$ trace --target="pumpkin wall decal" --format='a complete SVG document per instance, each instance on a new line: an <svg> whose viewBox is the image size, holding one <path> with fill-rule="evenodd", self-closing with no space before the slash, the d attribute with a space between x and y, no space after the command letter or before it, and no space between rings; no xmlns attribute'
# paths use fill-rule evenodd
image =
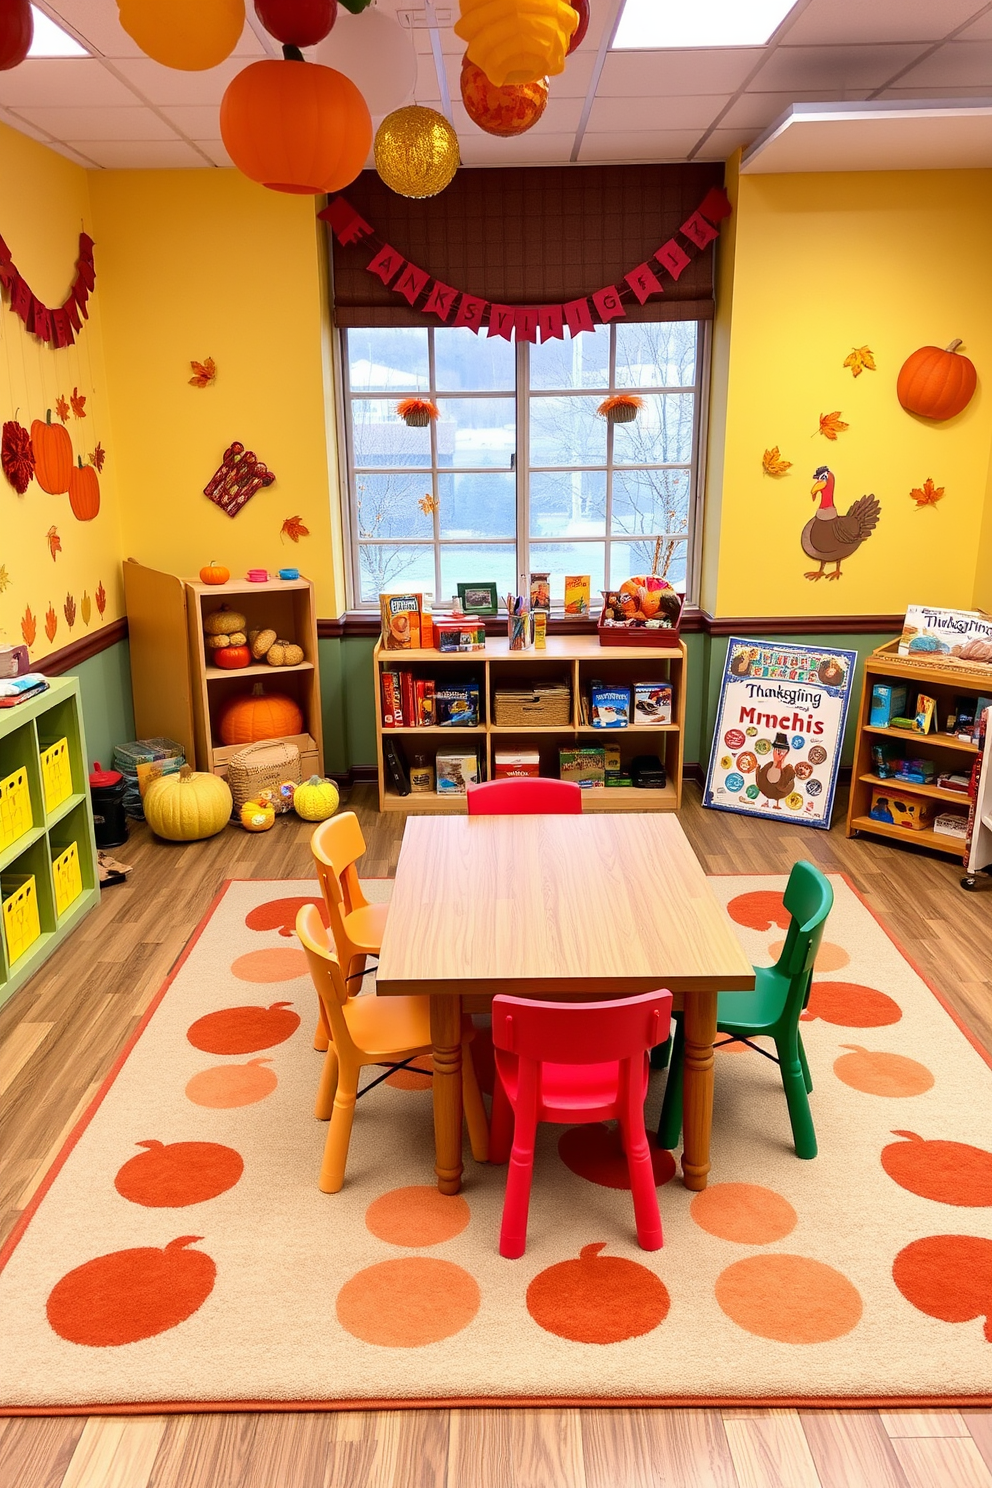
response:
<svg viewBox="0 0 992 1488"><path fill-rule="evenodd" d="M225 707L219 720L219 735L224 745L249 744L268 739L299 735L305 730L302 711L293 699L281 693L266 693L261 683L257 683L251 693L232 699Z"/></svg>
<svg viewBox="0 0 992 1488"><path fill-rule="evenodd" d="M64 494L68 491L73 465L73 454L70 436L62 424L53 424L49 408L44 421L37 419L32 422L31 439L35 465L35 476L42 489L50 494Z"/></svg>
<svg viewBox="0 0 992 1488"><path fill-rule="evenodd" d="M168 841L189 842L213 836L222 831L229 821L233 806L233 799L227 783L219 776L204 772L195 772L185 764L177 775L164 776L153 781L147 789L144 801L145 816L153 832Z"/></svg>
<svg viewBox="0 0 992 1488"><path fill-rule="evenodd" d="M897 381L897 396L902 407L910 412L935 421L947 421L963 411L973 397L977 384L977 372L972 362L956 350L963 343L957 338L944 349L934 346L925 346L914 352L901 367Z"/></svg>
<svg viewBox="0 0 992 1488"><path fill-rule="evenodd" d="M92 466L84 466L80 456L77 464L70 471L68 486L70 506L74 516L81 522L90 521L98 515L100 508L100 486L96 469Z"/></svg>

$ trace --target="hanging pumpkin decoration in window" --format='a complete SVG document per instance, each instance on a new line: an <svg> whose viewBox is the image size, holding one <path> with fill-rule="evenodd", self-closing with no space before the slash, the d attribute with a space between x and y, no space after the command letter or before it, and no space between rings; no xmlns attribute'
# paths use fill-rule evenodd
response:
<svg viewBox="0 0 992 1488"><path fill-rule="evenodd" d="M375 136L374 156L376 170L385 184L396 193L407 198L422 199L437 195L449 185L457 171L460 159L457 135L447 119L435 110L416 105L412 105L395 111L384 119Z"/></svg>
<svg viewBox="0 0 992 1488"><path fill-rule="evenodd" d="M579 13L567 0L460 0L461 17L454 27L455 32L467 45L467 55L496 86L532 83L547 75L556 75L563 71L570 42L580 23Z"/></svg>
<svg viewBox="0 0 992 1488"><path fill-rule="evenodd" d="M33 38L33 18L29 0L5 0L4 4L0 5L0 71L12 69L20 64L27 57Z"/></svg>
<svg viewBox="0 0 992 1488"><path fill-rule="evenodd" d="M232 53L239 40L245 24L244 0L170 0L170 4L162 4L160 0L118 0L120 24L146 55L165 66L179 70L200 71L215 67Z"/></svg>
<svg viewBox="0 0 992 1488"><path fill-rule="evenodd" d="M432 401L418 398L409 398L401 401L396 408L397 413L409 427L428 427L430 423L439 417L439 411L437 407Z"/></svg>
<svg viewBox="0 0 992 1488"><path fill-rule="evenodd" d="M635 422L639 411L643 408L643 399L632 395L622 394L605 399L597 408L597 413L605 418L612 424Z"/></svg>
<svg viewBox="0 0 992 1488"><path fill-rule="evenodd" d="M462 99L469 117L480 129L494 136L508 138L520 135L532 128L545 112L549 94L549 85L546 77L527 84L498 87L490 82L483 70L466 57L463 62L460 82Z"/></svg>

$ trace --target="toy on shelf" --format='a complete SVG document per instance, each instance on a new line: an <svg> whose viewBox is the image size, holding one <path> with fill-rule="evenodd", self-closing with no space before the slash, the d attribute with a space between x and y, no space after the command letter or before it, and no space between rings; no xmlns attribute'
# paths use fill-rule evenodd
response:
<svg viewBox="0 0 992 1488"><path fill-rule="evenodd" d="M267 582L269 578L269 574L266 569L256 568L252 568L247 571L246 580L253 583L263 583Z"/></svg>
<svg viewBox="0 0 992 1488"><path fill-rule="evenodd" d="M221 585L227 583L230 578L230 570L222 565L218 564L216 560L212 560L198 571L201 582L210 585Z"/></svg>
<svg viewBox="0 0 992 1488"><path fill-rule="evenodd" d="M887 824L918 831L930 826L936 810L935 802L924 797L903 795L887 790L873 790L869 815L873 819Z"/></svg>
<svg viewBox="0 0 992 1488"><path fill-rule="evenodd" d="M165 776L152 782L145 794L144 803L145 816L154 833L170 841L187 842L211 837L222 831L230 819L233 803L230 788L220 776L203 772L195 772L186 764L177 775Z"/></svg>
<svg viewBox="0 0 992 1488"><path fill-rule="evenodd" d="M302 819L315 822L321 822L332 816L340 803L339 793L336 785L331 781L314 774L304 783L296 787L293 797L293 808Z"/></svg>

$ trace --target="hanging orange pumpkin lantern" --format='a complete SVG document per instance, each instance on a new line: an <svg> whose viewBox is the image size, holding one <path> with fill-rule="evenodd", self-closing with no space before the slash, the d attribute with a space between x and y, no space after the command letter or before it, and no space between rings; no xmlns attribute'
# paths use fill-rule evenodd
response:
<svg viewBox="0 0 992 1488"><path fill-rule="evenodd" d="M29 0L5 0L0 6L0 71L14 68L26 59L33 37L33 18Z"/></svg>
<svg viewBox="0 0 992 1488"><path fill-rule="evenodd" d="M365 100L350 79L333 69L314 63L304 63L296 49L285 47L286 61L262 60L248 66L234 78L223 95L220 113L221 137L233 161L246 177L274 190L297 194L316 194L341 190L356 178L364 166L372 144L372 122Z"/></svg>
<svg viewBox="0 0 992 1488"><path fill-rule="evenodd" d="M969 403L977 387L977 373L973 363L957 351L963 342L957 338L944 349L934 346L926 346L914 352L902 366L897 378L897 396L902 407L908 411L935 421L945 421L959 414Z"/></svg>
<svg viewBox="0 0 992 1488"><path fill-rule="evenodd" d="M527 84L498 87L491 83L484 72L466 56L463 62L461 74L461 96L468 115L481 130L498 137L514 137L527 131L540 119L546 107L549 94L549 86L547 77Z"/></svg>
<svg viewBox="0 0 992 1488"><path fill-rule="evenodd" d="M563 71L570 41L580 24L579 14L567 0L460 0L461 17L454 27L455 33L467 43L467 55L496 86L526 84Z"/></svg>
<svg viewBox="0 0 992 1488"><path fill-rule="evenodd" d="M120 24L145 54L161 64L179 70L199 71L215 67L229 56L237 44L245 25L244 0L171 0L167 5L158 0L118 0Z"/></svg>

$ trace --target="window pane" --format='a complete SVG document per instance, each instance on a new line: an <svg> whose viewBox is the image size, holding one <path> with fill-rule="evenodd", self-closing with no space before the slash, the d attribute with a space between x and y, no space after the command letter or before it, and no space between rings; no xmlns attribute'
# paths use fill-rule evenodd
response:
<svg viewBox="0 0 992 1488"><path fill-rule="evenodd" d="M694 398L692 394L646 395L643 407L633 422L614 425L614 464L630 464L689 463L692 454L693 410Z"/></svg>
<svg viewBox="0 0 992 1488"><path fill-rule="evenodd" d="M530 398L531 431L530 458L532 467L572 465L606 465L606 421L597 415L598 395L591 396Z"/></svg>
<svg viewBox="0 0 992 1488"><path fill-rule="evenodd" d="M650 573L654 560L656 538L645 538L639 541L611 543L611 559L610 584L614 589L631 577ZM686 573L687 542L684 538L662 539L657 574L684 592Z"/></svg>
<svg viewBox="0 0 992 1488"><path fill-rule="evenodd" d="M554 339L530 347L530 382L534 389L562 389L590 387L605 389L609 386L609 351L610 339L609 326L599 326L592 332L583 332L574 338Z"/></svg>
<svg viewBox="0 0 992 1488"><path fill-rule="evenodd" d="M515 347L500 338L490 338L475 334L467 328L438 328L434 331L435 349L435 387L442 391L512 391L515 385Z"/></svg>
<svg viewBox="0 0 992 1488"><path fill-rule="evenodd" d="M697 322L634 323L625 321L617 324L616 387L692 387L695 382Z"/></svg>
<svg viewBox="0 0 992 1488"><path fill-rule="evenodd" d="M433 546L384 545L362 545L360 549L361 601L365 603L376 603L381 592L421 592L427 597L433 597L434 581Z"/></svg>
<svg viewBox="0 0 992 1488"><path fill-rule="evenodd" d="M649 471L618 471L614 473L612 515L613 533L636 534L668 534L683 533L688 530L690 475L689 470L653 470Z"/></svg>
<svg viewBox="0 0 992 1488"><path fill-rule="evenodd" d="M442 466L494 466L509 470L516 443L514 399L507 398L456 399L438 399L440 417L437 422L438 463Z"/></svg>
<svg viewBox="0 0 992 1488"><path fill-rule="evenodd" d="M495 583L500 597L516 588L515 571L516 567L515 548L512 543L502 544L456 545L441 545L442 596L445 602L457 598L457 584L470 582Z"/></svg>
<svg viewBox="0 0 992 1488"><path fill-rule="evenodd" d="M359 539L423 538L432 539L433 526L429 503L426 512L419 502L431 499L430 475L413 475L404 471L383 475L357 474L355 478L355 500Z"/></svg>
<svg viewBox="0 0 992 1488"><path fill-rule="evenodd" d="M532 538L556 538L603 535L605 531L606 472L572 472L533 474L530 483L531 508L530 529Z"/></svg>
<svg viewBox="0 0 992 1488"><path fill-rule="evenodd" d="M600 607L600 592L605 586L605 546L602 542L574 543L530 543L530 571L550 571L552 604L559 607L564 601L564 580L566 575L591 575L591 614L596 615Z"/></svg>
<svg viewBox="0 0 992 1488"><path fill-rule="evenodd" d="M354 463L356 467L372 467L415 466L430 470L430 428L410 428L396 415L394 403L389 399L361 400L352 400L352 410L354 441Z"/></svg>
<svg viewBox="0 0 992 1488"><path fill-rule="evenodd" d="M440 532L443 538L485 538L504 537L512 540L516 529L516 477L511 474L441 474L438 479Z"/></svg>
<svg viewBox="0 0 992 1488"><path fill-rule="evenodd" d="M347 332L350 383L353 391L381 391L414 392L429 388L428 353L428 334L426 328L388 328L352 329Z"/></svg>

